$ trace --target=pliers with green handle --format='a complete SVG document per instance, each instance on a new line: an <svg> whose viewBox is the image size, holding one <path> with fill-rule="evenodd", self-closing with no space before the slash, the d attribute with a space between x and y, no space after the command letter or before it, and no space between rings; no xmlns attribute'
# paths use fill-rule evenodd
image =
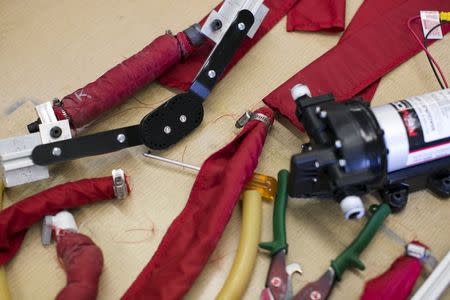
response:
<svg viewBox="0 0 450 300"><path fill-rule="evenodd" d="M286 236L286 210L288 197L287 190L287 185L289 173L287 170L281 170L278 174L278 189L274 205L273 222L273 242L260 243L261 248L269 251L272 258L264 290L261 292L261 300L286 300L291 299L293 294L291 278L293 274L297 272L300 273L302 272L300 265L296 263L291 264L286 266L285 260L288 248Z"/></svg>
<svg viewBox="0 0 450 300"><path fill-rule="evenodd" d="M325 273L316 281L308 284L296 295L291 299L298 300L322 300L327 299L331 291L336 280L341 280L344 271L349 268L356 268L362 270L366 268L359 258L359 256L368 245L386 218L391 212L391 210L388 204L382 204L380 205L374 205L369 208L372 215L363 229L349 247L346 248L336 259L332 261L331 265Z"/></svg>

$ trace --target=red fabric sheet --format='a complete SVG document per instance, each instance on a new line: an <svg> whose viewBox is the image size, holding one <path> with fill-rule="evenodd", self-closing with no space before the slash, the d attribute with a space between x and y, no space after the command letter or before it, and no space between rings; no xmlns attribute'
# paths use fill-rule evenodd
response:
<svg viewBox="0 0 450 300"><path fill-rule="evenodd" d="M296 126L300 129L302 128L295 115L295 104L290 95L290 90L294 85L299 83L306 84L310 89L313 95L318 95L332 92L338 100L345 100L362 93L366 100L371 100L376 88L378 80L390 71L416 54L420 52L420 46L410 33L406 25L409 18L418 14L420 10L450 10L450 1L434 0L366 0L359 10L339 43L333 48L291 78L263 99L265 103L285 116ZM416 30L421 34L420 24L416 24ZM445 33L450 29L446 28Z"/></svg>
<svg viewBox="0 0 450 300"><path fill-rule="evenodd" d="M154 80L183 58L189 56L193 49L185 34L182 32L175 36L168 34L163 35L157 38L138 53L127 59L108 71L95 81L90 83L84 87L79 89L62 99L62 107L69 117L72 128L80 128L88 124L108 110L119 105L128 99L132 95ZM60 107L56 106L54 108L55 113L59 119L67 119Z"/></svg>
<svg viewBox="0 0 450 300"><path fill-rule="evenodd" d="M97 299L99 281L103 267L103 257L101 249L88 237L82 234L77 233L65 232L64 235L59 237L57 243L57 254L67 275L67 285L58 294L56 300L93 300Z"/></svg>
<svg viewBox="0 0 450 300"><path fill-rule="evenodd" d="M208 158L204 163L197 177L185 207L179 216L172 223L153 257L121 299L181 299L190 288L208 261L220 238L238 200L241 192L246 183L250 180L255 169L264 144L268 129L266 125L258 121L250 121L232 142ZM268 116L273 120L272 111L266 107L257 111Z"/></svg>
<svg viewBox="0 0 450 300"><path fill-rule="evenodd" d="M387 300L404 300L408 299L417 280L420 275L422 268L422 264L420 260L416 258L407 256L402 256L395 261L390 268L383 274L367 282L365 288L363 295L361 297L362 300L376 300L380 299Z"/></svg>
<svg viewBox="0 0 450 300"><path fill-rule="evenodd" d="M342 31L345 27L345 13L346 5L345 0L300 0L298 4L296 5L289 11L287 21L287 31L319 31L323 30L328 31Z"/></svg>
<svg viewBox="0 0 450 300"><path fill-rule="evenodd" d="M24 199L9 207L0 212L0 265L7 263L18 251L29 227L35 223L40 221L47 215L54 215L62 210L69 209L92 203L115 198L113 188L113 181L111 176L107 177L92 179L86 179L75 182L71 182L59 185Z"/></svg>

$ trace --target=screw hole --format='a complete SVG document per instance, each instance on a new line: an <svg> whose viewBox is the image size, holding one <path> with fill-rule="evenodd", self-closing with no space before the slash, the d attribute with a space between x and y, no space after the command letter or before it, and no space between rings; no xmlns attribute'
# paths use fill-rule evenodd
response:
<svg viewBox="0 0 450 300"><path fill-rule="evenodd" d="M402 198L402 194L399 192L397 192L393 194L393 197L398 200Z"/></svg>

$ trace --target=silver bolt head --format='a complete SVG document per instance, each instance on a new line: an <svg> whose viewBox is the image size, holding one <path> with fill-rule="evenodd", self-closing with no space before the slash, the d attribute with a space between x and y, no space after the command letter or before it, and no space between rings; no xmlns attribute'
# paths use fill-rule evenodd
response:
<svg viewBox="0 0 450 300"><path fill-rule="evenodd" d="M164 130L164 133L169 134L171 133L171 127L169 126L165 126L163 130Z"/></svg>
<svg viewBox="0 0 450 300"><path fill-rule="evenodd" d="M186 115L181 115L179 118L180 122L184 123L188 120L187 119Z"/></svg>
<svg viewBox="0 0 450 300"><path fill-rule="evenodd" d="M311 292L310 295L310 299L313 300L320 300L322 297L321 293L318 291L315 290Z"/></svg>
<svg viewBox="0 0 450 300"><path fill-rule="evenodd" d="M124 143L126 139L126 136L123 134L118 134L117 137L117 141L120 143Z"/></svg>
<svg viewBox="0 0 450 300"><path fill-rule="evenodd" d="M62 152L61 148L57 147L54 147L52 150L52 155L55 156L59 156L63 153Z"/></svg>
<svg viewBox="0 0 450 300"><path fill-rule="evenodd" d="M317 161L315 161L314 165L317 169L318 168L320 167L320 163Z"/></svg>
<svg viewBox="0 0 450 300"><path fill-rule="evenodd" d="M210 77L212 79L216 77L216 72L214 70L210 70L208 73L208 77Z"/></svg>
<svg viewBox="0 0 450 300"><path fill-rule="evenodd" d="M339 159L339 166L341 167L345 167L347 163L345 159Z"/></svg>
<svg viewBox="0 0 450 300"><path fill-rule="evenodd" d="M335 142L335 146L337 149L341 149L342 147L342 142L340 140L336 140Z"/></svg>
<svg viewBox="0 0 450 300"><path fill-rule="evenodd" d="M272 278L271 282L272 286L274 286L276 288L280 287L282 282L280 278L279 277L276 277Z"/></svg>
<svg viewBox="0 0 450 300"><path fill-rule="evenodd" d="M324 119L325 118L327 117L327 111L324 110L320 112L320 118Z"/></svg>
<svg viewBox="0 0 450 300"><path fill-rule="evenodd" d="M244 23L243 24L242 22L238 24L238 29L242 31L245 30L246 27Z"/></svg>

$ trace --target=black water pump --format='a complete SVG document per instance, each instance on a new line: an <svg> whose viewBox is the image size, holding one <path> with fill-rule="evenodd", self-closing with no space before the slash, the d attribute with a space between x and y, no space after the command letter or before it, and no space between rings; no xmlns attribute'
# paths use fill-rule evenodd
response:
<svg viewBox="0 0 450 300"><path fill-rule="evenodd" d="M365 194L377 191L386 202L390 205L394 212L399 211L406 206L409 193L426 188L441 198L450 198L450 90L443 90L373 108L359 97L337 104L332 94L311 97L308 88L303 85L297 85L291 91L297 105L296 114L310 138L310 142L302 146L302 153L292 156L289 186L290 197L302 197L333 198L338 201L346 218L361 218L365 211L361 198Z"/></svg>

